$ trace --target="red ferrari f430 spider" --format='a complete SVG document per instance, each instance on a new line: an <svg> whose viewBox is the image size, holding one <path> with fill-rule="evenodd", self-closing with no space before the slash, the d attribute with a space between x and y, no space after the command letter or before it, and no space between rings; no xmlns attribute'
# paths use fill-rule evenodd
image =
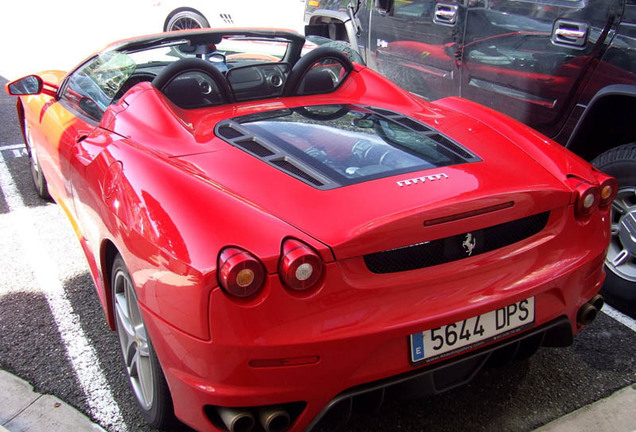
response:
<svg viewBox="0 0 636 432"><path fill-rule="evenodd" d="M199 431L297 431L312 429L331 409L346 414L358 398L381 398L384 392L415 381L423 394L434 394L464 383L489 360L528 356L541 346L565 346L594 318L603 301L597 294L604 280L603 262L610 237L610 205L617 191L616 181L531 129L499 113L457 97L429 103L405 91L332 46L312 47L297 33L276 30L228 29L167 33L115 43L87 59L71 72L49 71L7 83L7 92L15 96L37 193L51 197L64 209L77 233L110 326L117 331L132 391L150 425L163 426L173 415Z"/></svg>

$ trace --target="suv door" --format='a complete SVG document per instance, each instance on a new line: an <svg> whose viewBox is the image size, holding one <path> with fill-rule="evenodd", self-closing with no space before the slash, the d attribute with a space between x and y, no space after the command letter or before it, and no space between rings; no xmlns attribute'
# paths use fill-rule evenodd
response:
<svg viewBox="0 0 636 432"><path fill-rule="evenodd" d="M555 136L565 121L567 116L582 90L587 72L591 70L614 31L613 24L619 13L617 0L546 0L539 2L520 0L500 0L491 2L487 7L467 7L460 72L460 95L512 116L549 136Z"/></svg>
<svg viewBox="0 0 636 432"><path fill-rule="evenodd" d="M458 1L412 0L378 0L370 12L370 18L367 63L381 73L404 88L430 100L441 97L459 94L458 75L456 56L460 53L457 49L461 41L463 16L465 9Z"/></svg>

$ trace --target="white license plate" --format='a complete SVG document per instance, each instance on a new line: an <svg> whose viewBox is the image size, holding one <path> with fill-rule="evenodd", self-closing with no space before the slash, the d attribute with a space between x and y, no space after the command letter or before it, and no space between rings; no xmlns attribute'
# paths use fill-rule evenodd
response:
<svg viewBox="0 0 636 432"><path fill-rule="evenodd" d="M534 296L493 311L461 321L410 335L411 363L429 362L443 357L447 357L494 340L502 338L532 325L535 317L534 304Z"/></svg>

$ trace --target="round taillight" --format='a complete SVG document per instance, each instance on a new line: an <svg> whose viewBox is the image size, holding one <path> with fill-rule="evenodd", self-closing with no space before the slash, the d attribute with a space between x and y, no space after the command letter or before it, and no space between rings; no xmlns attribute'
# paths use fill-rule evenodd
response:
<svg viewBox="0 0 636 432"><path fill-rule="evenodd" d="M218 265L218 273L219 283L227 293L236 297L245 298L253 295L260 290L264 283L265 277L265 271L263 266L260 261L248 252L238 248L231 247L225 249L219 254Z"/></svg>
<svg viewBox="0 0 636 432"><path fill-rule="evenodd" d="M604 208L608 207L612 203L616 196L618 191L618 183L616 179L612 177L609 177L603 181L600 186L600 196L599 207Z"/></svg>
<svg viewBox="0 0 636 432"><path fill-rule="evenodd" d="M578 189L578 194L576 206L576 212L578 216L584 217L588 216L593 213L596 208L598 207L600 199L600 191L598 187L594 186L590 186Z"/></svg>
<svg viewBox="0 0 636 432"><path fill-rule="evenodd" d="M295 239L288 239L283 243L281 259L279 265L279 274L284 285L293 290L300 291L305 291L314 287L321 278L323 271L323 261L319 256L311 247Z"/></svg>

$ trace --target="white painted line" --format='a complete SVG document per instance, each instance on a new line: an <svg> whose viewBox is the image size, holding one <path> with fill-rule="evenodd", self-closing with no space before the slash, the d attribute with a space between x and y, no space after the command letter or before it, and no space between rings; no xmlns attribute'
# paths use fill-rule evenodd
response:
<svg viewBox="0 0 636 432"><path fill-rule="evenodd" d="M46 253L45 249L37 235L33 220L18 191L7 167L5 158L0 151L0 187L4 193L10 212L7 216L12 218L11 224L21 240L21 245L31 265L37 284L46 297L60 334L65 345L68 357L84 393L92 415L102 425L116 431L127 431L127 427L97 359L97 355L86 337L80 323L80 318L75 312L65 292L54 262Z"/></svg>
<svg viewBox="0 0 636 432"><path fill-rule="evenodd" d="M3 144L1 145L0 146L0 151L11 150L25 149L26 150L25 144L17 144L7 145Z"/></svg>
<svg viewBox="0 0 636 432"><path fill-rule="evenodd" d="M606 314L629 328L635 332L636 332L636 320L620 312L609 305L605 303L601 310Z"/></svg>

